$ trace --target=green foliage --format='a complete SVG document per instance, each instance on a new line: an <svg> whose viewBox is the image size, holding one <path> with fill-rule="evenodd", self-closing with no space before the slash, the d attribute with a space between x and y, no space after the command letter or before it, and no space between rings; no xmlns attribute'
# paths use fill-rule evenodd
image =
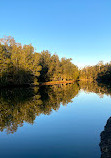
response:
<svg viewBox="0 0 111 158"><path fill-rule="evenodd" d="M22 46L20 43L16 43L14 39L15 38L9 37L11 36L0 39L0 86L20 85L38 85L38 77L40 82L49 81L73 80L77 80L79 73L77 66L76 67L73 63L72 65L71 59L67 59L63 58L60 60L57 54L52 55L47 51L43 51L40 53L35 53L34 48L31 44Z"/></svg>
<svg viewBox="0 0 111 158"><path fill-rule="evenodd" d="M73 59L69 58L71 59L62 58L61 61L61 65L62 73L61 78L64 80L77 80L79 76L79 72L77 66L76 67L73 63L72 65L71 60Z"/></svg>
<svg viewBox="0 0 111 158"><path fill-rule="evenodd" d="M44 51L42 52L41 53L40 64L42 67L41 75L40 76L39 80L44 82L45 81L60 81L65 80L63 81L68 80L77 80L79 76L79 72L77 66L74 65L71 61L71 59L62 58L60 61L58 55L55 54L51 56L51 55L48 51Z"/></svg>
<svg viewBox="0 0 111 158"><path fill-rule="evenodd" d="M80 80L90 80L95 81L95 80L99 82L110 82L111 80L111 63L103 64L103 63L101 60L97 65L93 66L88 66L84 68L81 70L80 71L80 77L79 75Z"/></svg>
<svg viewBox="0 0 111 158"><path fill-rule="evenodd" d="M40 74L41 68L42 68L39 64L40 54L34 52L34 49L32 45L26 45L22 46L21 44L15 42L15 40L11 37L6 37L5 39L1 39L0 42L0 86L16 85L33 84L37 84L37 79Z"/></svg>

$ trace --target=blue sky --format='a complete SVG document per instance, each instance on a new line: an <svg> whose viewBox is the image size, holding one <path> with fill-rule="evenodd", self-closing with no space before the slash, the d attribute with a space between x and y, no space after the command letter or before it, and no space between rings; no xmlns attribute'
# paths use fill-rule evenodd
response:
<svg viewBox="0 0 111 158"><path fill-rule="evenodd" d="M55 53L61 57L72 58L73 63L81 67L81 66L97 64L101 59L105 62L111 61L111 0L51 0L0 0L0 39L4 35L10 35L14 37L16 41L23 44L27 44L31 43L35 47L37 52L44 50L49 50L52 54Z"/></svg>

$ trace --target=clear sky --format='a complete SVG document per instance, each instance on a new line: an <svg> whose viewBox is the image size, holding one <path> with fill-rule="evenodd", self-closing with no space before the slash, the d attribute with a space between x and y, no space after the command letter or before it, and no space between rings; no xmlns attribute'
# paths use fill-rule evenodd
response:
<svg viewBox="0 0 111 158"><path fill-rule="evenodd" d="M60 57L73 58L73 63L81 67L81 66L97 64L101 59L105 62L111 61L111 0L0 0L0 39L4 35L10 35L14 37L17 42L24 44L31 44L35 47L37 52L44 50L49 50L52 54L56 52Z"/></svg>

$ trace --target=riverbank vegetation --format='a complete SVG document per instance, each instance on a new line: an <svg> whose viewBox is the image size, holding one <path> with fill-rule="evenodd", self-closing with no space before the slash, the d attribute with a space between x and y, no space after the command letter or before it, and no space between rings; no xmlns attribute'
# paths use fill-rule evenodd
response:
<svg viewBox="0 0 111 158"><path fill-rule="evenodd" d="M67 82L65 83L72 82L77 80L88 81L96 81L99 83L107 83L111 81L111 62L109 63L104 64L101 60L97 65L84 67L83 69L79 70L78 67L71 62L72 58L68 59L64 58L59 59L58 55L56 54L51 55L51 54L48 50L40 52L41 53L35 52L34 48L31 44L27 45L23 45L20 43L16 43L16 42L13 37L12 38L11 36L0 39L0 87L17 86L32 86L40 84L38 83L48 82L45 84L57 84Z"/></svg>
<svg viewBox="0 0 111 158"><path fill-rule="evenodd" d="M100 83L100 82L102 83L106 83L111 82L111 62L109 63L103 64L103 63L101 60L97 65L84 67L81 71L80 69L80 74L79 79L82 80L88 81L86 80L92 81L96 81Z"/></svg>
<svg viewBox="0 0 111 158"><path fill-rule="evenodd" d="M65 58L59 59L58 55L54 54L55 55L51 55L49 51L43 51L40 53L34 52L34 48L31 44L27 45L23 45L20 43L16 43L13 37L6 37L1 39L0 40L0 86L21 85L36 85L39 83L37 82L56 81L76 80L79 76L79 72L78 67L74 65L71 61L71 59L67 59Z"/></svg>

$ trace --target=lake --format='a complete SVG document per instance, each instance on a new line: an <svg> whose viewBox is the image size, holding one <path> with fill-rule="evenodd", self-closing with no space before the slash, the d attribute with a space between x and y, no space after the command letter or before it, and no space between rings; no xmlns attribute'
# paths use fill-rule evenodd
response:
<svg viewBox="0 0 111 158"><path fill-rule="evenodd" d="M105 156L109 154L111 157L108 145L108 140L111 140L111 129L110 128L111 122L107 122L111 115L111 89L110 87L98 85L94 83L74 83L74 84L47 86L31 88L26 88L2 89L0 97L0 155L1 158L44 158L83 158L81 157L90 158L108 158ZM101 132L103 133L101 137ZM109 130L110 132L106 132ZM106 128L103 127L106 126Z"/></svg>

